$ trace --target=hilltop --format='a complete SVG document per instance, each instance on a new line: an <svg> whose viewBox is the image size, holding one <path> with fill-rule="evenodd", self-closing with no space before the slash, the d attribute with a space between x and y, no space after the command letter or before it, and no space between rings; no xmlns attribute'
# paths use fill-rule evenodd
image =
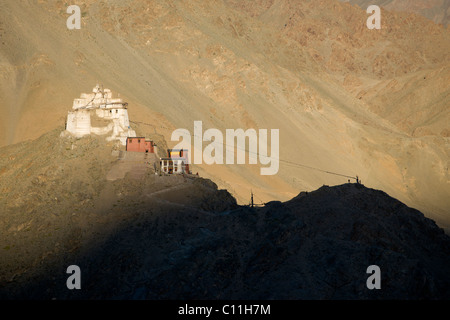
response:
<svg viewBox="0 0 450 320"><path fill-rule="evenodd" d="M258 166L246 165L213 166L197 165L192 170L213 181L222 189L227 189L241 204L248 203L251 190L264 202L276 199L284 202L297 195L298 190L315 190L324 184L343 184L348 179L288 164L292 162L352 176L358 175L367 186L383 190L408 205L419 209L445 229L450 227L449 126L450 34L448 29L421 16L402 11L383 10L382 30L368 30L364 24L368 16L363 8L334 0L307 1L287 0L237 1L232 0L156 1L123 0L101 1L77 0L82 12L81 30L67 30L67 4L63 1L22 1L6 0L0 4L0 145L9 145L36 138L62 125L74 98L101 82L129 103L129 115L133 126L137 121L151 133L158 133L171 148L175 143L170 141L172 131L180 127L192 131L194 120L203 121L204 128L231 129L280 129L280 170L276 176L262 178Z"/></svg>
<svg viewBox="0 0 450 320"><path fill-rule="evenodd" d="M117 145L95 136L78 139L60 136L61 127L34 140L2 148L0 160L0 257L0 299L305 299L449 299L450 278L448 274L450 239L435 222L383 192L352 183L330 187L324 186L312 192L302 192L287 202L273 201L261 207L238 206L234 198L211 181L192 175L158 176L151 168L110 181L106 177L118 160L115 152ZM66 290L66 267L77 264L82 270L82 291ZM366 289L367 267L374 264L381 267L382 290Z"/></svg>
<svg viewBox="0 0 450 320"><path fill-rule="evenodd" d="M145 210L147 214L154 206L160 215L191 206L201 210L216 210L236 207L236 200L224 190L217 190L217 186L210 181L195 176L156 176L152 166L137 166L132 164L119 175L110 174L124 161L118 160L119 148L118 143L109 143L102 137L93 135L84 138L60 137L63 126L42 136L38 139L2 148L0 159L0 244L1 251L0 268L2 272L0 278L1 282L14 279L24 274L25 277L42 263L78 249L85 242L93 241L98 242L119 227L122 222Z"/></svg>

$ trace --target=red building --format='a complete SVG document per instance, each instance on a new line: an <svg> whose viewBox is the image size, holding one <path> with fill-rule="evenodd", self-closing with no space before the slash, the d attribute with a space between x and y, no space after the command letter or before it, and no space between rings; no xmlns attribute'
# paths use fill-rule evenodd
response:
<svg viewBox="0 0 450 320"><path fill-rule="evenodd" d="M155 153L155 149L156 145L153 141L149 140L147 140L143 137L128 137L127 140L126 147L126 151L140 152L151 153Z"/></svg>

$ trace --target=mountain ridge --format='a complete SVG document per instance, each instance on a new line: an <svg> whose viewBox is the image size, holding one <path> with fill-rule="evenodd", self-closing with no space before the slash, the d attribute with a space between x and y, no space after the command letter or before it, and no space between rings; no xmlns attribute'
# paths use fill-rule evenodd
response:
<svg viewBox="0 0 450 320"><path fill-rule="evenodd" d="M383 192L354 183L332 186L323 186L314 191L303 191L287 202L271 201L260 207L240 206L227 190L219 190L215 182L192 175L155 176L152 165L143 171L130 171L122 177L107 179L109 173L119 161L117 145L95 135L81 138L60 135L62 126L34 141L25 142L3 148L0 159L0 270L0 298L7 299L96 299L316 299L446 299L450 296L448 271L450 238L434 221ZM65 286L67 278L66 269L70 264L81 267L82 290L68 290ZM369 290L366 286L368 265L377 265L381 267L382 290Z"/></svg>
<svg viewBox="0 0 450 320"><path fill-rule="evenodd" d="M0 106L4 115L0 120L0 145L33 139L63 124L73 100L99 82L120 94L129 104L130 120L144 122L149 132L161 134L171 147L170 134L178 127L192 131L193 121L202 120L205 128L229 129L233 128L280 129L280 159L361 178L366 185L383 190L411 206L418 208L446 228L450 225L448 213L450 188L448 135L449 53L449 30L416 15L383 11L383 25L379 33L364 27L368 14L358 7L336 1L194 1L187 3L159 1L130 1L80 1L83 27L79 30L66 30L67 16L65 2L4 1L0 7L2 40L0 55ZM276 177L261 177L256 166L194 166L194 170L230 191L240 204L247 203L252 189L264 202L275 199L284 201L294 197L298 190L314 190L324 184L343 184L346 179L287 165L284 161Z"/></svg>

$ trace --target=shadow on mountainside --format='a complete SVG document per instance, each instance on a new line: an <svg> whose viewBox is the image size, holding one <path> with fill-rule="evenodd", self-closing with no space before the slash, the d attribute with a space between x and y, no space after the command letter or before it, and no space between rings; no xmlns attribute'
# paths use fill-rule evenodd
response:
<svg viewBox="0 0 450 320"><path fill-rule="evenodd" d="M283 203L277 201L271 202L260 208L237 207L230 196L214 197L212 192L205 203L230 204L216 210L179 206L141 207L132 215L128 215L102 242L90 237L89 242L83 243L82 229L77 247L41 269L39 274L25 282L11 281L1 286L0 297L6 299L273 299L450 299L450 278L448 274L450 262L450 239L433 221L382 192L355 183L331 187L324 186L313 192L303 192L291 200ZM378 265L381 270L381 290L370 290L366 287L367 269L371 265ZM66 268L74 264L81 268L81 290L68 290ZM192 189L204 188L204 181L192 184Z"/></svg>

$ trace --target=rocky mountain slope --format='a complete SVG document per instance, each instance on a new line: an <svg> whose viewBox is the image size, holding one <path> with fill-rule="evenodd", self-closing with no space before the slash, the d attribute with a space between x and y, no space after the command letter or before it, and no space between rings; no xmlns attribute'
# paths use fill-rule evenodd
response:
<svg viewBox="0 0 450 320"><path fill-rule="evenodd" d="M161 135L171 146L170 135L175 128L185 128L193 132L193 121L201 120L205 129L280 129L280 170L276 176L260 176L260 165L197 165L192 169L230 191L240 204L248 203L251 190L264 202L275 199L285 201L295 196L299 190L314 190L325 184L341 184L347 182L345 178L291 164L297 163L352 176L358 175L367 186L385 191L410 206L417 208L446 228L450 228L449 126L449 59L450 45L448 29L420 16L402 12L383 11L383 26L381 30L369 30L364 26L368 15L361 8L334 0L306 1L287 0L237 1L230 0L160 1L117 0L107 1L78 1L82 12L81 30L67 30L67 4L63 1L6 0L0 3L0 146L35 138L63 124L73 99L100 83L120 94L129 104L130 120L141 123L149 132Z"/></svg>
<svg viewBox="0 0 450 320"><path fill-rule="evenodd" d="M136 172L132 170L122 177L109 178L111 173L122 160L118 159L116 143L107 143L104 138L94 137L79 139L59 136L63 128L58 128L34 141L26 142L2 148L0 160L0 252L1 287L7 283L16 284L17 280L27 281L44 267L89 247L96 246L123 226L144 212L148 215L153 210L160 216L171 215L180 210L194 208L200 212L221 211L237 207L235 199L224 190L219 191L213 182L196 177L170 176L156 176L152 165ZM136 166L131 162L132 169Z"/></svg>
<svg viewBox="0 0 450 320"><path fill-rule="evenodd" d="M59 137L61 127L35 140L1 148L0 165L0 299L303 299L450 299L449 267L450 237L431 220L383 192L352 183L330 187L324 186L313 192L302 192L287 202L273 201L261 207L238 206L233 196L210 181L196 176L155 176L151 165L148 171L127 174L122 178L107 180L108 172L117 164L116 146L94 136L81 139ZM68 265L78 265L81 269L81 290L67 290ZM378 265L381 269L381 290L367 290L368 265Z"/></svg>

